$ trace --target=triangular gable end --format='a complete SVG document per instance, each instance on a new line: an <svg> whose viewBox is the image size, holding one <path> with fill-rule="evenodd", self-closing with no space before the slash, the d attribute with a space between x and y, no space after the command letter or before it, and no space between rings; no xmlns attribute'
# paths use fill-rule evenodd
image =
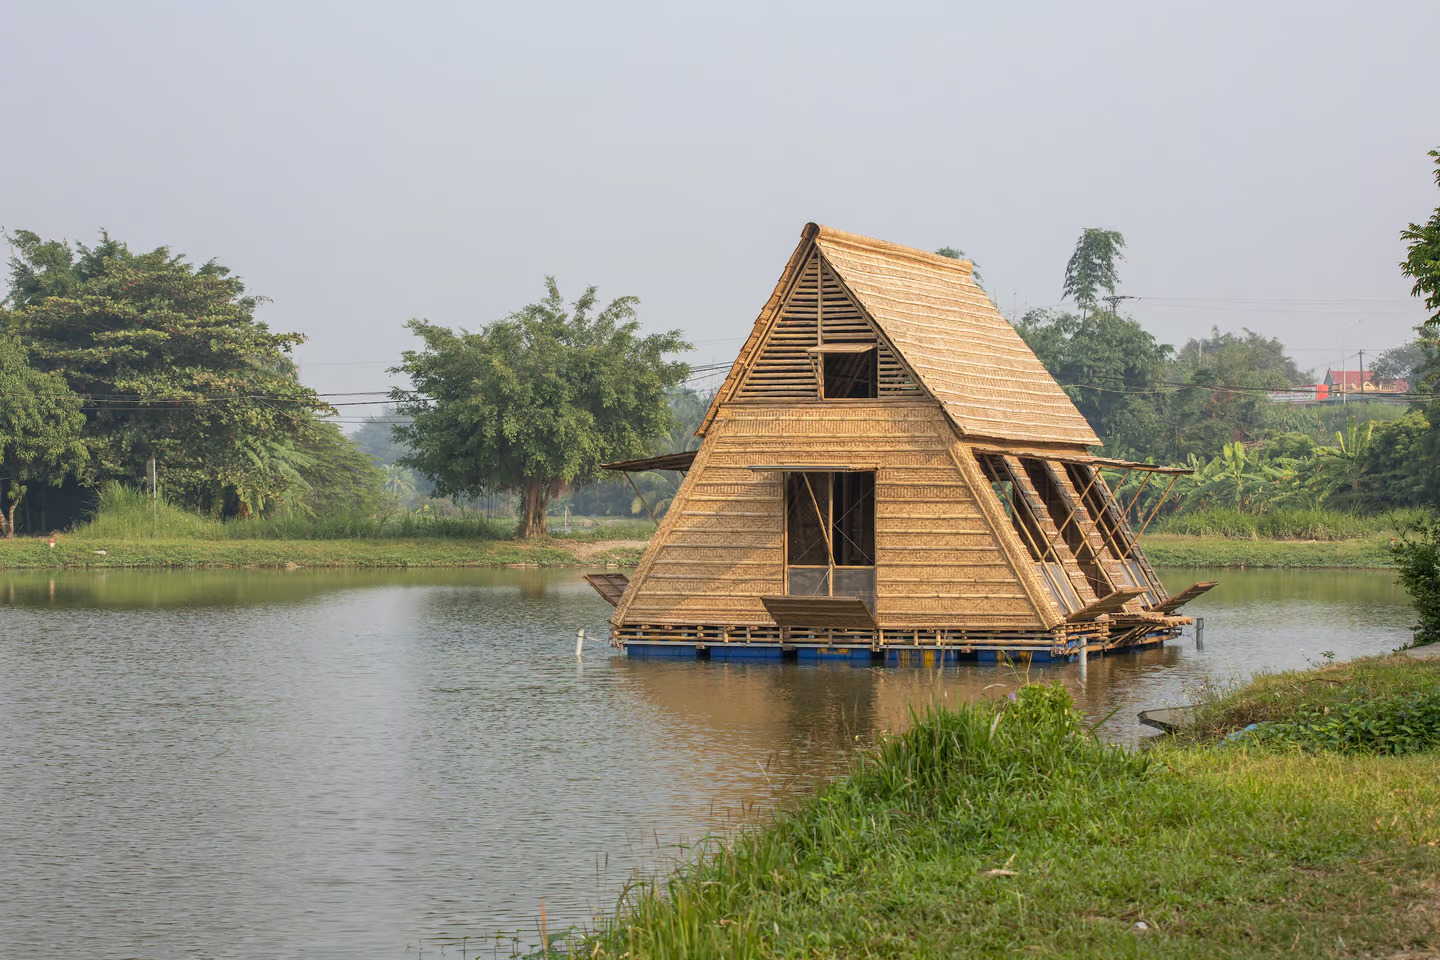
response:
<svg viewBox="0 0 1440 960"><path fill-rule="evenodd" d="M755 360L744 373L731 398L741 400L809 401L818 399L817 351L828 347L874 344L877 352L878 394L881 398L922 396L915 378L847 290L817 249L811 251L753 356Z"/></svg>
<svg viewBox="0 0 1440 960"><path fill-rule="evenodd" d="M695 434L703 437L722 404L735 399L809 401L818 398L817 371L813 349L827 344L876 343L879 397L917 398L929 394L892 343L848 290L837 271L828 263L814 242L818 227L809 223L781 278Z"/></svg>
<svg viewBox="0 0 1440 960"><path fill-rule="evenodd" d="M770 345L772 332L781 324L793 294L800 288L816 252L858 314L868 321L916 387L916 394L936 398L962 436L1079 448L1099 444L1100 440L1028 346L974 281L972 264L808 223L802 238L696 433L703 437L723 403L734 400ZM765 377L778 387L794 391L787 399L813 398L813 373L791 359L767 365Z"/></svg>

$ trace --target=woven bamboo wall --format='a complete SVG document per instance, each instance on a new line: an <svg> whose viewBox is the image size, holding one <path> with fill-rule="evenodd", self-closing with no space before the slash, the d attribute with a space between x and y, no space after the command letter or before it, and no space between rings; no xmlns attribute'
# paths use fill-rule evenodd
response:
<svg viewBox="0 0 1440 960"><path fill-rule="evenodd" d="M919 397L919 387L890 348L879 341L879 334L817 252L810 255L781 307L770 335L736 398L744 400L818 400L819 390L810 349L826 343L876 342L879 374L878 393L882 396Z"/></svg>
<svg viewBox="0 0 1440 960"><path fill-rule="evenodd" d="M755 465L834 465L876 470L877 617L881 627L1043 628L1032 585L1023 581L997 536L968 476L955 457L966 456L940 406L931 400L891 400L796 404L727 404L716 420L689 476L657 533L615 617L615 623L691 623L738 624L770 622L759 598L784 594L782 474L747 469ZM1013 538L1008 522L998 535ZM1057 619L1048 609L1044 621Z"/></svg>

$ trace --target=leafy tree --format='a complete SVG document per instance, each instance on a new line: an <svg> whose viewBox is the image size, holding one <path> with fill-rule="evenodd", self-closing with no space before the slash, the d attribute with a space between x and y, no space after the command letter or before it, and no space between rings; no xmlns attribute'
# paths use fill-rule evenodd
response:
<svg viewBox="0 0 1440 960"><path fill-rule="evenodd" d="M1399 581L1410 594L1421 622L1416 627L1412 646L1420 646L1440 642L1440 517L1432 516L1412 525L1392 547L1394 558L1400 572Z"/></svg>
<svg viewBox="0 0 1440 960"><path fill-rule="evenodd" d="M1440 329L1440 207L1437 208L1425 225L1411 223L1401 234L1402 239L1408 242L1407 255L1400 265L1403 275L1413 278L1412 296L1424 297L1425 307L1433 313L1424 325L1431 330ZM1440 150L1431 150L1428 155L1434 159L1436 184L1440 187Z"/></svg>
<svg viewBox="0 0 1440 960"><path fill-rule="evenodd" d="M1207 366L1225 369L1243 369L1255 372L1255 383L1267 389L1277 389L1314 381L1313 372L1300 369L1292 358L1286 354L1284 345L1278 338L1268 338L1242 327L1243 336L1227 332L1222 334L1217 327L1212 327L1210 336L1204 339L1191 339L1177 352L1175 360L1176 371L1181 373Z"/></svg>
<svg viewBox="0 0 1440 960"><path fill-rule="evenodd" d="M1267 458L1283 458L1295 460L1309 459L1316 456L1317 445L1313 437L1308 434L1299 432L1282 432L1267 438L1262 449L1262 455Z"/></svg>
<svg viewBox="0 0 1440 960"><path fill-rule="evenodd" d="M1246 329L1242 336L1213 329L1208 339L1191 339L1182 347L1167 373L1167 380L1183 385L1169 400L1177 430L1170 456L1177 458L1194 453L1203 455L1231 442L1254 442L1265 432L1273 406L1266 397L1265 390L1286 388L1300 382L1313 381L1308 372L1299 370L1278 339L1264 337Z"/></svg>
<svg viewBox="0 0 1440 960"><path fill-rule="evenodd" d="M629 483L619 474L599 477L596 483L574 487L569 494L569 506L572 515L632 515L645 516L645 508L634 495ZM694 435L708 409L711 396L684 387L671 391L669 402L675 426L657 443L653 452L658 455L696 449L701 441ZM632 477L642 491L646 502L657 517L662 516L679 487L682 476L674 471L653 471Z"/></svg>
<svg viewBox="0 0 1440 960"><path fill-rule="evenodd" d="M1105 310L1083 315L1032 309L1016 325L1016 329L1068 395L1099 436L1115 449L1146 452L1161 444L1169 426L1154 402L1171 348L1161 344L1137 322Z"/></svg>
<svg viewBox="0 0 1440 960"><path fill-rule="evenodd" d="M1435 462L1425 455L1425 442L1432 428L1424 412L1416 408L1397 420L1384 422L1374 426L1371 440L1366 450L1364 468L1369 498L1393 506L1410 506L1425 502L1427 489L1433 488L1438 478Z"/></svg>
<svg viewBox="0 0 1440 960"><path fill-rule="evenodd" d="M242 282L214 260L195 268L165 247L138 254L103 232L96 247L43 240L30 231L19 231L9 238L18 252L11 260L10 329L27 347L36 369L60 374L90 409L84 434L93 454L93 480L142 484L149 458L155 456L162 485L179 499L207 511L228 503L243 517L283 494L295 481L296 472L283 452L309 430L315 413L330 410L313 391L300 385L287 353L304 338L294 333L275 334L253 317L261 298L246 294Z"/></svg>
<svg viewBox="0 0 1440 960"><path fill-rule="evenodd" d="M304 512L314 515L341 514L372 514L390 506L386 490L387 476L371 456L365 452L334 423L312 422L295 443L295 450L307 461L297 466L297 472L303 484L303 490L289 499Z"/></svg>
<svg viewBox="0 0 1440 960"><path fill-rule="evenodd" d="M61 378L35 370L28 364L25 350L15 339L0 335L0 536L10 540L15 534L15 515L30 483L39 482L57 486L68 476L77 475L88 464L89 452L80 436L85 422L81 399L69 389Z"/></svg>
<svg viewBox="0 0 1440 960"><path fill-rule="evenodd" d="M392 411L367 418L352 435L352 439L360 449L371 456L382 466L396 463L400 459L412 452L409 448L395 441L392 429L397 418Z"/></svg>
<svg viewBox="0 0 1440 960"><path fill-rule="evenodd" d="M410 468L391 463L383 467L385 491L399 503L408 504L414 500L417 492L416 476Z"/></svg>
<svg viewBox="0 0 1440 960"><path fill-rule="evenodd" d="M1359 507L1362 500L1362 486L1369 460L1368 455L1374 432L1374 421L1367 421L1361 426L1353 416L1348 422L1346 429L1335 434L1336 446L1320 448L1320 456L1315 473L1317 481L1325 487L1336 491L1337 495L1345 495L1353 508Z"/></svg>
<svg viewBox="0 0 1440 960"><path fill-rule="evenodd" d="M379 415L368 417L351 436L357 447L371 458L385 473L384 488L397 502L410 506L420 497L434 494L434 485L408 468L396 466L397 462L414 452L393 438L397 418L392 409ZM400 473L392 473L392 466Z"/></svg>
<svg viewBox="0 0 1440 960"><path fill-rule="evenodd" d="M690 348L677 331L640 337L634 297L620 297L596 313L596 289L590 286L568 311L553 277L546 277L547 297L472 334L413 319L407 326L423 341L423 349L407 351L393 372L408 374L414 390L395 390L396 410L414 422L395 428L395 438L416 452L398 461L433 479L440 495L478 496L489 490L518 489L522 496L521 537L546 533L546 506L562 485L593 479L603 462L644 456L674 424L666 393L689 376L687 364L665 360L665 355Z"/></svg>
<svg viewBox="0 0 1440 960"><path fill-rule="evenodd" d="M1280 489L1293 477L1292 463L1271 461L1249 455L1242 443L1232 442L1224 445L1221 454L1178 483L1179 495L1176 501L1187 507L1228 507L1244 512L1260 512L1278 498Z"/></svg>
<svg viewBox="0 0 1440 960"><path fill-rule="evenodd" d="M1386 350L1377 357L1371 368L1376 381L1405 381L1412 391L1417 391L1422 372L1433 360L1440 346L1433 334L1426 336L1426 329L1423 325L1417 329L1420 334L1414 341Z"/></svg>
<svg viewBox="0 0 1440 960"><path fill-rule="evenodd" d="M1118 283L1116 261L1123 258L1124 239L1121 232L1096 228L1084 228L1065 270L1063 296L1072 298L1087 313L1096 309L1099 290L1113 294Z"/></svg>

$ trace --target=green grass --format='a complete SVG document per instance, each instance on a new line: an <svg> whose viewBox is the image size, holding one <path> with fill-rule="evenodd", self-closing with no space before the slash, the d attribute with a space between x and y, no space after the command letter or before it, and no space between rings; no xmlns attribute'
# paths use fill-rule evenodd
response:
<svg viewBox="0 0 1440 960"><path fill-rule="evenodd" d="M432 539L502 540L514 533L514 522L486 518L477 514L441 517L402 511L375 514L341 513L316 517L298 513L243 519L220 520L204 517L162 499L155 501L142 492L113 483L102 488L94 516L68 534L71 538L89 541L176 540L261 540Z"/></svg>
<svg viewBox="0 0 1440 960"><path fill-rule="evenodd" d="M1377 536L1357 540L1314 541L1229 539L1148 532L1140 541L1146 555L1156 566L1183 567L1255 567L1296 568L1313 567L1392 568L1394 564L1388 545L1389 537Z"/></svg>
<svg viewBox="0 0 1440 960"><path fill-rule="evenodd" d="M644 541L653 531L653 524L628 521L593 523L574 533L525 541L514 539L514 521L491 520L475 514L447 517L400 513L379 516L345 515L314 517L295 515L224 521L207 518L113 483L101 492L96 512L89 522L59 536L53 550L45 537L0 541L0 568L205 567L385 567L498 566L513 564L636 564L642 551L631 545L609 545L607 541Z"/></svg>
<svg viewBox="0 0 1440 960"><path fill-rule="evenodd" d="M141 493L114 484L101 492L98 510L91 521L60 537L65 552L42 553L31 539L0 544L0 568L42 566L219 566L276 565L441 566L480 563L565 562L590 561L565 545L648 540L655 530L652 522L587 518L580 529L530 545L513 539L514 522L475 515L436 517L410 513L309 517L296 515L221 521L202 517L162 500L157 504ZM1403 521L1409 514L1395 513L1362 521L1345 514L1318 513L1293 516L1286 529L1319 530L1323 520L1331 533L1372 530L1361 539L1261 539L1213 532L1252 529L1244 526L1227 527L1215 513L1207 535L1147 532L1142 545L1155 565L1187 567L1392 567L1385 524ZM624 545L604 551L601 561L636 564L642 550ZM1361 525L1344 528L1336 517ZM104 558L92 551L106 549Z"/></svg>
<svg viewBox="0 0 1440 960"><path fill-rule="evenodd" d="M1418 509L1394 510L1372 515L1362 515L1333 510L1275 510L1259 515L1233 510L1214 509L1176 514L1156 522L1151 529L1156 533L1200 537L1253 540L1341 541L1394 535L1428 514Z"/></svg>
<svg viewBox="0 0 1440 960"><path fill-rule="evenodd" d="M155 567L202 568L227 567L417 567L502 566L514 564L556 565L633 563L632 551L604 550L581 558L570 543L553 537L533 540L380 539L308 540L111 540L99 537L69 538L61 536L52 550L44 539L0 540L0 569Z"/></svg>
<svg viewBox="0 0 1440 960"><path fill-rule="evenodd" d="M1317 713L1325 715L1359 703L1370 703L1391 698L1405 699L1420 695L1440 695L1440 660L1419 660L1402 656L1386 656L1325 665L1313 670L1258 674L1239 688L1208 684L1198 692L1194 725L1185 733L1188 738L1201 741L1213 740L1256 723L1291 723Z"/></svg>
<svg viewBox="0 0 1440 960"><path fill-rule="evenodd" d="M922 712L910 730L861 755L850 775L781 811L760 827L708 843L701 857L666 880L632 887L617 913L584 940L564 946L582 957L1126 957L1185 958L1424 956L1440 939L1440 753L1393 758L1169 745L1138 755L1102 745L1087 734L1059 687L1028 687L1017 700Z"/></svg>

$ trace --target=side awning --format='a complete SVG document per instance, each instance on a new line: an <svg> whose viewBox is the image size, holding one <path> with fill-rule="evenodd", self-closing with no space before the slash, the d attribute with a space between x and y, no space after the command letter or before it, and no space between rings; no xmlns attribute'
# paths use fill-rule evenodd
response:
<svg viewBox="0 0 1440 960"><path fill-rule="evenodd" d="M601 464L603 469L622 472L652 521L658 525L659 521L638 488L630 474L658 470L665 470L685 472L690 469L698 453L697 449L647 458Z"/></svg>
<svg viewBox="0 0 1440 960"><path fill-rule="evenodd" d="M613 606L618 606L629 583L628 575L617 573L608 573L604 574L589 574L582 576L599 594L603 598Z"/></svg>
<svg viewBox="0 0 1440 960"><path fill-rule="evenodd" d="M1194 472L1188 468L1134 462L1085 454L1064 454L1023 449L975 445L971 449L977 453L1005 456L1015 456L1055 462L1096 467L1176 475L1190 475Z"/></svg>
<svg viewBox="0 0 1440 960"><path fill-rule="evenodd" d="M602 469L628 473L635 473L658 470L689 471L699 450L690 450L647 458L602 464Z"/></svg>

